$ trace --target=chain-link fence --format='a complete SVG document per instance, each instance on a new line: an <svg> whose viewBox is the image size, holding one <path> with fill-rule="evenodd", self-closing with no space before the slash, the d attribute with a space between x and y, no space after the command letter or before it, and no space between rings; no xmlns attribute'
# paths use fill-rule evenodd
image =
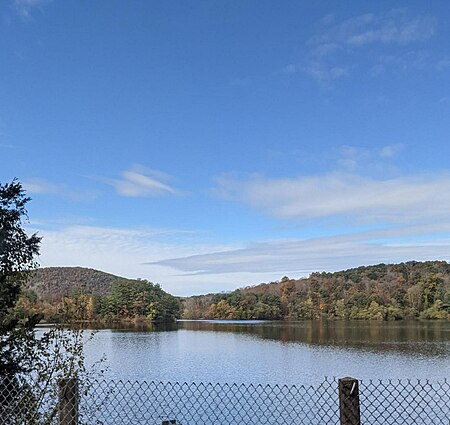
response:
<svg viewBox="0 0 450 425"><path fill-rule="evenodd" d="M449 381L396 380L358 381L351 378L337 379L326 379L318 385L306 386L235 384L189 383L112 381L102 380L78 383L74 378L50 385L45 394L40 389L32 388L18 391L14 383L0 384L0 423L7 425L92 425L134 425L205 424L229 425L240 424L377 425L450 425L450 385Z"/></svg>

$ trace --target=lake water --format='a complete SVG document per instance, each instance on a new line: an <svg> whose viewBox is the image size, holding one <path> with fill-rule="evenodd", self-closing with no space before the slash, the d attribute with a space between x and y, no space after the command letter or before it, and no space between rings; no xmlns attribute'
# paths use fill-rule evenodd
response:
<svg viewBox="0 0 450 425"><path fill-rule="evenodd" d="M300 322L220 321L180 321L175 324L100 330L86 347L87 361L91 363L105 353L108 367L107 378L129 380L196 382L315 384L322 382L325 377L336 377L351 376L361 379L394 379L413 378L439 380L450 377L450 323L413 321L383 322L308 321Z"/></svg>

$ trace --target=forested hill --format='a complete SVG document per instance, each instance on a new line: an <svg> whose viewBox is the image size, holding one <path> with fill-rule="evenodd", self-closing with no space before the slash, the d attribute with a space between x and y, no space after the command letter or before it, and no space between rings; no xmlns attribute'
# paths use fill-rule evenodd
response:
<svg viewBox="0 0 450 425"><path fill-rule="evenodd" d="M312 273L308 278L292 279L285 276L280 281L262 284L237 290L232 292L189 297L182 299L182 318L232 319L302 319L337 318L387 320L415 317L430 319L450 319L450 264L443 261L417 262L412 261L407 263L361 267L333 273ZM85 320L172 320L180 316L180 303L177 298L167 293L157 284L143 280L132 280L95 270L78 267L54 267L35 270L16 308L23 311L24 317L31 311L41 313L46 321Z"/></svg>
<svg viewBox="0 0 450 425"><path fill-rule="evenodd" d="M162 290L159 284L140 279L135 280L127 279L96 270L79 267L51 267L39 269L33 272L17 304L17 310L25 317L31 313L38 313L42 315L44 320L50 322L91 321L117 321L140 320L171 321L180 316L180 303L178 299Z"/></svg>
<svg viewBox="0 0 450 425"><path fill-rule="evenodd" d="M416 317L432 319L450 319L450 264L443 261L417 262L412 261L399 264L382 264L351 269L333 273L312 273L308 278L292 279L285 276L279 281L241 289L228 293L212 294L186 298L182 300L184 318L228 319L300 319L335 318L393 320L410 317Z"/></svg>
<svg viewBox="0 0 450 425"><path fill-rule="evenodd" d="M49 267L38 269L32 273L31 277L27 285L29 289L33 290L37 295L40 300L52 302L60 301L63 296L69 296L73 294L82 292L91 294L104 296L109 294L114 283L124 279L118 276L89 268L77 267Z"/></svg>

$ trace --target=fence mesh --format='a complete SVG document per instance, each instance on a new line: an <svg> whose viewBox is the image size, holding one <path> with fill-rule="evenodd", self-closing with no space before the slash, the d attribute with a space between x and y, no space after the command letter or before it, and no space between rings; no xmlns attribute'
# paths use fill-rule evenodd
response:
<svg viewBox="0 0 450 425"><path fill-rule="evenodd" d="M416 380L400 380L376 381L370 380L368 381L360 381L360 395L362 424L406 425L415 424L441 424L450 425L450 381L435 382Z"/></svg>
<svg viewBox="0 0 450 425"><path fill-rule="evenodd" d="M249 424L294 424L323 425L340 424L340 406L347 401L339 395L339 381L333 377L315 386L193 383L95 380L78 384L74 379L50 384L45 388L33 388L16 381L0 382L0 423L6 425L123 425L216 424L220 425ZM450 385L446 379L438 382L415 380L359 381L359 405L362 425L411 425L450 425ZM345 424L353 425L355 417L344 418Z"/></svg>

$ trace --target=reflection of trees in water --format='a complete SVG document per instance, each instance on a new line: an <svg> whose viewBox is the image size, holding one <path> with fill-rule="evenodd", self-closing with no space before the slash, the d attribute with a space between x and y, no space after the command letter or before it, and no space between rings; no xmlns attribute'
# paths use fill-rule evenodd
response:
<svg viewBox="0 0 450 425"><path fill-rule="evenodd" d="M412 355L441 356L449 355L450 335L450 324L446 322L385 322L314 321L294 322L269 322L248 324L242 323L230 323L207 321L184 321L178 323L179 328L189 330L239 333L282 342L286 343L293 342L322 346L329 346L350 349L367 350L377 352L388 351Z"/></svg>
<svg viewBox="0 0 450 425"><path fill-rule="evenodd" d="M103 325L97 325L95 328L99 330L104 329L110 330L114 332L126 331L135 332L159 332L176 331L179 329L179 325L175 322L165 323L139 322L121 322L117 323L111 323Z"/></svg>

